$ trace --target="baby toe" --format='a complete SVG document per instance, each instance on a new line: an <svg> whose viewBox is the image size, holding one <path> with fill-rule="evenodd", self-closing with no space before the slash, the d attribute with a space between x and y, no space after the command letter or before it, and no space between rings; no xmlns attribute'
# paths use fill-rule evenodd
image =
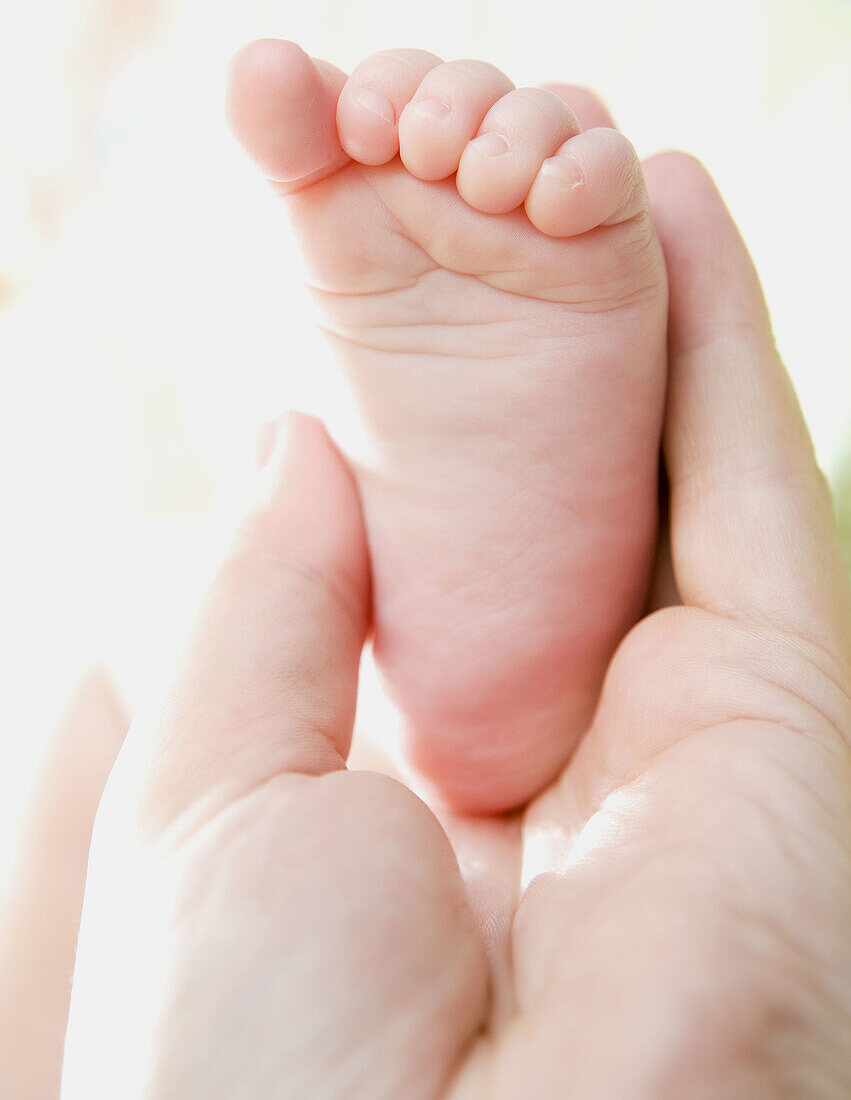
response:
<svg viewBox="0 0 851 1100"><path fill-rule="evenodd" d="M464 148L457 171L457 186L459 193L470 206L487 213L506 213L522 205L545 159L551 156L568 139L578 133L579 127L575 117L562 99L548 91L536 88L522 88L510 92L497 101L486 115L476 137Z"/></svg>
<svg viewBox="0 0 851 1100"><path fill-rule="evenodd" d="M639 160L631 143L616 129L600 128L582 132L566 141L553 156L544 161L526 199L525 207L528 218L541 232L554 237L576 236L602 225L611 225L628 220L647 209L647 197Z"/></svg>
<svg viewBox="0 0 851 1100"><path fill-rule="evenodd" d="M404 49L383 51L373 54L357 66L343 88L337 106L337 127L341 145L352 159L366 165L382 165L393 159L399 151L397 124L400 114L417 90L426 74L442 63L441 59L427 51Z"/></svg>
<svg viewBox="0 0 851 1100"><path fill-rule="evenodd" d="M604 127L609 128L616 128L616 124L607 106L597 94L585 86L554 82L548 82L541 86L552 92L567 104L576 117L582 130Z"/></svg>
<svg viewBox="0 0 851 1100"><path fill-rule="evenodd" d="M346 78L344 74L328 63L311 59L296 43L274 39L260 39L242 48L233 59L227 99L227 113L231 127L249 154L269 179L277 182L281 191L297 190L335 171L349 161L338 140L334 118L337 98Z"/></svg>
<svg viewBox="0 0 851 1100"><path fill-rule="evenodd" d="M399 122L399 139L401 159L409 172L421 180L441 180L454 174L466 145L477 132L490 107L514 86L508 77L489 63L471 60L462 60L439 65L426 74L412 99L403 110Z"/></svg>

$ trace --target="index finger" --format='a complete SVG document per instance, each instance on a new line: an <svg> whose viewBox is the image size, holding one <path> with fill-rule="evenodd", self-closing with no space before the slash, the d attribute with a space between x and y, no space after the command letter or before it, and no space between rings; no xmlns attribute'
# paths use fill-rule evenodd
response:
<svg viewBox="0 0 851 1100"><path fill-rule="evenodd" d="M743 241L711 178L700 164L684 154L668 153L653 158L644 165L654 216L662 240L670 279L670 380L664 444L671 485L671 543L676 581L684 602L742 620L787 630L847 660L851 633L851 602L827 484L817 465L810 438L791 385L776 350L759 281Z"/></svg>

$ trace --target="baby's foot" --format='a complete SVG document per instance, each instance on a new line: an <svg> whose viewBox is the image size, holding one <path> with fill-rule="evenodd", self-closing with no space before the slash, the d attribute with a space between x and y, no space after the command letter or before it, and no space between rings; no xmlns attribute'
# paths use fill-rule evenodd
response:
<svg viewBox="0 0 851 1100"><path fill-rule="evenodd" d="M234 129L265 172L287 194L328 331L356 395L370 447L352 456L362 495L374 569L375 655L387 688L405 718L408 758L456 809L497 812L520 804L555 776L589 721L603 672L615 646L641 611L655 529L658 449L665 377L666 276L638 161L628 141L611 128L581 130L560 96L537 88L516 89L498 69L477 60L447 63L423 51L391 51L368 58L349 77L284 41L264 40L244 48L235 61L229 108Z"/></svg>

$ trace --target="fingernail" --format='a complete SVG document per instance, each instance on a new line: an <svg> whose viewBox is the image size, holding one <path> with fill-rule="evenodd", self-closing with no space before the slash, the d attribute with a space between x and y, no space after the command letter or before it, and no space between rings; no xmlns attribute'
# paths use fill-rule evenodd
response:
<svg viewBox="0 0 851 1100"><path fill-rule="evenodd" d="M544 161L540 170L541 175L549 179L553 182L566 189L573 190L582 186L585 182L584 174L580 163L572 154L560 153Z"/></svg>
<svg viewBox="0 0 851 1100"><path fill-rule="evenodd" d="M412 109L418 114L424 117L435 119L439 119L444 117L449 114L450 109L449 105L443 101L438 99L429 98L415 102Z"/></svg>
<svg viewBox="0 0 851 1100"><path fill-rule="evenodd" d="M376 89L367 87L360 90L355 97L356 102L370 112L377 115L385 121L393 125L396 121L394 106L387 96Z"/></svg>
<svg viewBox="0 0 851 1100"><path fill-rule="evenodd" d="M257 434L254 459L256 472L262 470L268 463L274 451L278 427L277 421L270 421L262 424Z"/></svg>
<svg viewBox="0 0 851 1100"><path fill-rule="evenodd" d="M507 140L503 135L493 132L486 132L473 139L470 144L485 155L491 157L496 157L504 155L510 151L510 146Z"/></svg>

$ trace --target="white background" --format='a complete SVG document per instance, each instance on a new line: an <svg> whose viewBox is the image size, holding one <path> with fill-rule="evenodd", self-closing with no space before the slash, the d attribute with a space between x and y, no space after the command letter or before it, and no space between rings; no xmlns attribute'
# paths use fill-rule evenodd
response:
<svg viewBox="0 0 851 1100"><path fill-rule="evenodd" d="M777 335L827 469L839 460L851 413L851 337L849 333L849 140L851 117L851 6L838 0L589 0L578 2L483 0L329 0L301 4L253 0L34 0L4 7L0 20L0 457L3 511L0 581L0 751L0 857L14 845L14 823L43 742L70 684L91 661L108 665L131 702L156 678L217 544L218 517L237 501L249 477L255 428L285 407L328 409L321 366L326 354L311 332L282 213L226 133L221 105L228 57L243 42L263 34L294 38L310 52L350 69L368 52L393 46L423 46L445 57L480 56L502 66L519 85L558 78L598 88L642 154L677 145L697 153L713 171L754 253L772 309Z"/></svg>

